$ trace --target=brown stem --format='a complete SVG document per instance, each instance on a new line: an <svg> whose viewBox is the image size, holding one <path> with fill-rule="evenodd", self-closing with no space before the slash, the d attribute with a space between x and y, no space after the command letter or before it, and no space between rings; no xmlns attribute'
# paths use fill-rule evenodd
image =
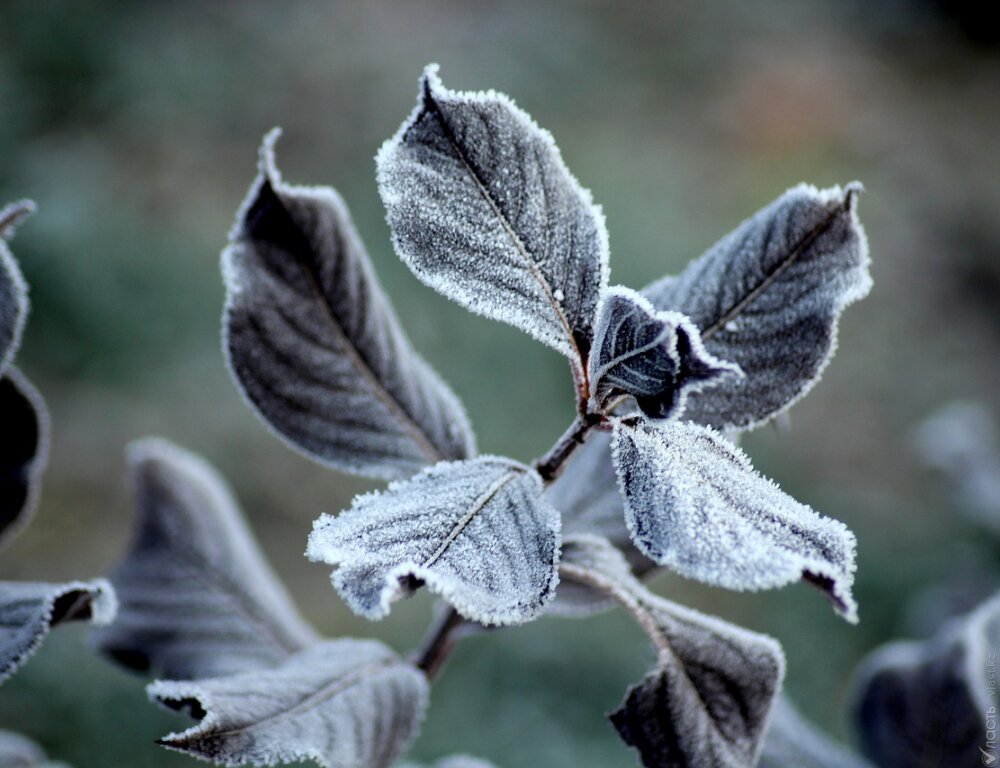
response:
<svg viewBox="0 0 1000 768"><path fill-rule="evenodd" d="M566 431L545 455L534 462L534 467L547 485L555 481L561 473L567 461L578 448L583 445L590 433L601 421L602 417L598 414L583 414L578 416Z"/></svg>
<svg viewBox="0 0 1000 768"><path fill-rule="evenodd" d="M414 664L423 672L429 681L433 681L443 668L456 644L458 639L454 632L465 623L465 619L451 606L447 606L440 613L431 626L420 648L414 655Z"/></svg>

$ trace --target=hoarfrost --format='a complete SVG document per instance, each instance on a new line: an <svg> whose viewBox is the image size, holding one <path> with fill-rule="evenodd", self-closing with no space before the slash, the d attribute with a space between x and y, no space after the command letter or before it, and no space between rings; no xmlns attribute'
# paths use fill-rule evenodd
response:
<svg viewBox="0 0 1000 768"><path fill-rule="evenodd" d="M343 201L332 188L293 187L283 183L273 161L273 145L279 133L270 133L261 149L261 169L241 210L222 260L227 293L224 327L225 344L234 378L263 419L294 447L337 469L385 479L403 478L441 459L461 459L475 454L473 434L458 398L411 346L379 284Z"/></svg>
<svg viewBox="0 0 1000 768"><path fill-rule="evenodd" d="M0 377L16 354L28 313L28 301L27 288L18 266L6 243L7 239L12 235L17 224L36 209L31 201L23 201L6 206L0 210Z"/></svg>
<svg viewBox="0 0 1000 768"><path fill-rule="evenodd" d="M121 602L117 622L96 634L97 647L123 665L140 670L153 669L157 674L181 679L210 677L270 666L317 641L319 636L302 618L262 554L226 484L204 460L164 440L149 438L131 445L128 453L131 479L138 512L130 550L109 575Z"/></svg>
<svg viewBox="0 0 1000 768"><path fill-rule="evenodd" d="M602 212L566 168L553 139L507 97L492 91L481 93L457 92L444 88L433 65L425 69L415 110L377 155L378 182L397 252L421 281L474 312L514 325L569 357L578 373L582 373L600 293L608 278L608 241Z"/></svg>
<svg viewBox="0 0 1000 768"><path fill-rule="evenodd" d="M784 493L777 485L755 472L745 454L715 431L695 424L675 422L656 426L642 422L619 422L615 425L612 452L626 509L626 521L636 547L650 558L684 576L735 590L757 590L778 587L803 578L829 594L838 610L849 621L856 622L856 606L851 591L855 566L855 537L842 523L823 517Z"/></svg>
<svg viewBox="0 0 1000 768"><path fill-rule="evenodd" d="M310 559L338 566L332 577L335 588L355 612L370 619L385 617L394 601L422 583L440 595L465 617L484 624L509 624L525 622L538 616L551 598L557 582L560 519L558 513L542 496L542 481L534 471L508 459L486 456L463 462L441 463L407 481L392 483L386 491L356 497L351 508L338 516L324 515L315 523L306 554Z"/></svg>

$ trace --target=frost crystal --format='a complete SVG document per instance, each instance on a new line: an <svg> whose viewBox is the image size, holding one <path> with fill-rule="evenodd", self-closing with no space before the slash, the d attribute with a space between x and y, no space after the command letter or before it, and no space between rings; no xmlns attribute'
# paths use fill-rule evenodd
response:
<svg viewBox="0 0 1000 768"><path fill-rule="evenodd" d="M24 201L0 208L0 377L16 352L27 317L28 307L27 288L17 264L7 246L6 241L12 234L15 227L22 219L34 211L34 204L29 201Z"/></svg>

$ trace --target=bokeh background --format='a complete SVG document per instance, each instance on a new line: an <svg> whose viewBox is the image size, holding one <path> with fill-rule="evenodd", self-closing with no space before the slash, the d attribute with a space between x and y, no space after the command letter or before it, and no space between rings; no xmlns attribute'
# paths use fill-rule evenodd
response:
<svg viewBox="0 0 1000 768"><path fill-rule="evenodd" d="M421 594L375 626L351 616L328 585L328 570L301 557L312 520L373 485L316 466L279 443L243 404L224 367L218 336L223 296L217 257L251 179L262 134L280 124L279 165L290 182L336 185L349 203L373 260L416 346L439 368L467 404L483 450L529 460L550 445L573 416L571 384L564 359L514 330L470 315L419 284L393 254L374 180L373 156L412 108L421 67L436 60L449 87L505 90L554 134L571 169L604 207L611 236L613 281L638 287L683 265L748 215L800 180L825 186L860 178L868 188L859 208L870 238L875 289L843 317L838 354L819 387L792 411L790 429L762 429L745 442L756 463L798 498L847 523L858 535L860 626L846 625L804 584L760 595L733 594L665 576L656 588L675 599L776 636L788 651L788 689L806 715L842 739L851 737L843 713L851 671L862 655L891 638L927 634L949 614L1000 588L998 542L964 516L951 486L923 466L911 446L914 424L955 398L982 402L988 420L1000 414L1000 56L997 28L970 2L590 2L165 2L10 0L0 5L0 202L32 197L40 208L12 242L31 287L33 310L19 362L49 400L54 428L51 461L35 522L0 557L0 578L53 580L98 575L112 566L128 541L132 511L124 476L123 447L142 435L161 434L204 454L228 476L266 550L308 617L330 635L376 635L402 651L418 643L433 603ZM508 766L632 766L635 760L603 718L653 659L644 639L620 611L583 622L549 619L464 642L433 692L432 709L412 755L421 759L467 750ZM187 721L146 703L142 679L117 670L89 652L83 629L63 629L0 693L0 727L22 731L76 767L194 765L151 742Z"/></svg>

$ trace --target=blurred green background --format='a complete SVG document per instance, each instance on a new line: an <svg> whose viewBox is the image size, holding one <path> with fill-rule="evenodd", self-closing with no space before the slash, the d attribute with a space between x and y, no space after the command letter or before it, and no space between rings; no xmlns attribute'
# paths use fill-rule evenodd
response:
<svg viewBox="0 0 1000 768"><path fill-rule="evenodd" d="M792 411L791 430L763 429L745 443L757 464L798 498L845 522L858 534L860 626L844 624L817 592L801 585L760 595L733 594L665 576L656 587L670 597L778 637L789 655L788 689L807 715L844 737L843 704L851 669L868 650L893 637L924 633L955 606L921 598L932 588L968 604L1000 587L999 547L960 515L947 487L917 461L907 439L915 423L946 400L975 398L1000 415L1000 65L996 27L975 18L976 3L890 2L519 3L515 2L69 2L10 0L0 5L0 203L30 196L40 208L12 242L31 287L33 311L19 361L50 403L54 428L51 461L35 522L0 558L0 578L53 580L98 575L112 565L128 540L131 517L122 454L128 440L161 433L207 456L230 479L268 553L308 617L330 635L376 635L402 651L416 644L432 611L426 594L398 606L386 621L372 626L350 615L328 584L328 570L301 557L312 520L372 485L322 468L288 451L244 406L224 367L219 341L222 290L217 257L254 172L258 143L267 129L280 124L279 165L291 183L335 185L345 197L409 334L464 399L484 450L529 460L550 445L573 416L571 382L564 360L519 332L473 316L421 286L394 256L374 180L373 154L411 110L422 66L437 60L447 86L504 90L554 134L571 169L605 209L611 238L613 281L638 286L680 267L751 213L802 179L823 186L860 178L868 188L859 208L870 238L876 289L843 317L838 355L821 385ZM632 766L636 761L603 718L653 659L641 635L619 611L584 622L548 619L464 642L433 692L431 712L412 755L425 760L453 751L471 751L507 766ZM76 767L194 765L151 742L187 721L146 703L142 679L114 669L87 650L85 630L59 630L32 662L0 691L0 727L23 731Z"/></svg>

